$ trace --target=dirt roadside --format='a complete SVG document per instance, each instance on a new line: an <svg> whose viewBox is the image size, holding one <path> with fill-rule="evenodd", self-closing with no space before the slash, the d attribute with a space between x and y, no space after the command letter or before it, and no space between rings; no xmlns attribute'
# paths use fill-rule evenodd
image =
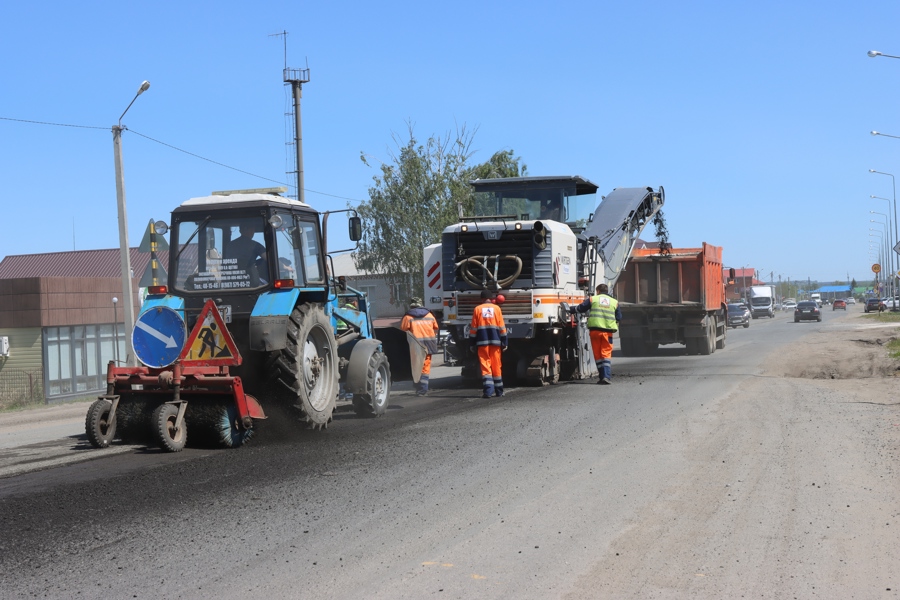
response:
<svg viewBox="0 0 900 600"><path fill-rule="evenodd" d="M801 341L787 348L764 364L764 370L769 376L791 378L820 379L880 379L900 376L900 361L889 356L886 346L889 342L900 337L900 323L880 323L862 318L844 320L837 335L834 329L812 332Z"/></svg>
<svg viewBox="0 0 900 600"><path fill-rule="evenodd" d="M661 494L650 500L611 543L607 554L580 579L566 599L618 598L896 598L900 590L896 566L900 560L900 512L897 501L900 491L900 361L890 358L885 343L900 335L900 326L875 323L863 318L852 318L813 330L799 342L781 349L740 389L709 405L707 413L689 423L691 434L676 451L683 459L683 466L668 478ZM660 434L675 437L681 432L676 425Z"/></svg>

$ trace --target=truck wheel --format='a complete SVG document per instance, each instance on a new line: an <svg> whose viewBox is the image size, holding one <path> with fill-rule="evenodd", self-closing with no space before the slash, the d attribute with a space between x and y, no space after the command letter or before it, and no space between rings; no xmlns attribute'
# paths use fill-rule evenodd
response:
<svg viewBox="0 0 900 600"><path fill-rule="evenodd" d="M722 331L722 335L721 339L720 339L716 339L715 346L716 349L724 349L726 344L727 328L723 327ZM718 326L715 330L716 336L718 338Z"/></svg>
<svg viewBox="0 0 900 600"><path fill-rule="evenodd" d="M338 388L338 369L336 343L331 323L321 307L310 304L304 304L294 308L288 322L287 347L275 353L275 360L270 368L277 381L287 390L287 402L300 412L300 420L315 429L324 428L332 419Z"/></svg>
<svg viewBox="0 0 900 600"><path fill-rule="evenodd" d="M92 446L99 448L107 448L115 435L115 422L110 426L112 402L109 400L101 398L92 403L86 415L85 428L88 439Z"/></svg>
<svg viewBox="0 0 900 600"><path fill-rule="evenodd" d="M702 355L709 355L713 353L715 349L715 329L712 324L712 320L708 320L707 329L705 338L699 338L699 353Z"/></svg>
<svg viewBox="0 0 900 600"><path fill-rule="evenodd" d="M355 413L362 417L377 417L383 415L388 404L391 384L390 367L387 357L382 352L374 352L369 359L367 368L366 385L366 391L362 394L354 394L352 401Z"/></svg>
<svg viewBox="0 0 900 600"><path fill-rule="evenodd" d="M185 447L187 436L187 423L183 421L181 427L176 427L176 423L178 411L178 407L172 404L168 404L164 403L157 407L153 414L153 419L154 427L153 432L157 442L162 449L171 452L179 452Z"/></svg>

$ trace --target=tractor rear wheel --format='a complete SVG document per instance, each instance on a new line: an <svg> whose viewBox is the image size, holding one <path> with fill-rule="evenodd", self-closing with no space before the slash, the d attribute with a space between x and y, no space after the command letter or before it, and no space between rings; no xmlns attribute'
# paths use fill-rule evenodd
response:
<svg viewBox="0 0 900 600"><path fill-rule="evenodd" d="M112 401L102 398L93 402L87 413L85 425L86 433L90 444L97 448L107 448L115 435L116 426L114 420L111 425L112 416L111 411L112 405Z"/></svg>
<svg viewBox="0 0 900 600"><path fill-rule="evenodd" d="M187 438L187 425L183 419L180 427L176 427L178 411L178 407L172 404L164 403L157 407L153 414L153 419L154 427L153 432L157 442L162 449L171 452L179 452L185 447Z"/></svg>
<svg viewBox="0 0 900 600"><path fill-rule="evenodd" d="M300 413L300 420L313 428L324 428L332 419L338 391L338 363L336 343L331 323L321 307L313 304L304 304L294 308L288 322L287 345L283 350L276 352L270 370L286 394L286 401Z"/></svg>
<svg viewBox="0 0 900 600"><path fill-rule="evenodd" d="M362 394L354 394L353 399L353 407L357 415L363 417L377 417L383 415L388 404L391 383L390 366L387 358L382 352L374 352L369 359L367 367L366 384L366 391Z"/></svg>

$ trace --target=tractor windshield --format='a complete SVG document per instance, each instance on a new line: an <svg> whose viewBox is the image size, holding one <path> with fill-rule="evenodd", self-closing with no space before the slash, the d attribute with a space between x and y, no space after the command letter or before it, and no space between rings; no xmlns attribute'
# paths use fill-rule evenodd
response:
<svg viewBox="0 0 900 600"><path fill-rule="evenodd" d="M595 207L595 194L576 195L574 183L571 187L543 187L531 186L527 188L512 185L508 188L496 188L475 193L475 216L481 217L496 216L509 216L519 220L550 220L577 225L586 223L589 214Z"/></svg>
<svg viewBox="0 0 900 600"><path fill-rule="evenodd" d="M269 278L267 263L267 246L264 231L265 222L261 216L248 217L189 219L176 224L173 236L178 246L175 273L175 287L186 291L251 289L267 285Z"/></svg>

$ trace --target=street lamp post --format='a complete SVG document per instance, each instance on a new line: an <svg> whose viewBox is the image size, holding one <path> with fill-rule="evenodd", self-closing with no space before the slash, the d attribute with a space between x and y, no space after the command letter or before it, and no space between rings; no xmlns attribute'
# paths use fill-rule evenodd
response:
<svg viewBox="0 0 900 600"><path fill-rule="evenodd" d="M120 116L117 124L112 127L113 137L119 233L121 272L123 285L126 349L125 364L132 366L136 364L130 333L134 325L134 301L132 275L127 225L126 200L121 147L122 119L138 97L151 86L145 79L141 85L135 96Z"/></svg>
<svg viewBox="0 0 900 600"><path fill-rule="evenodd" d="M894 237L891 231L890 219L889 215L875 211L868 211L872 214L884 216L886 220L885 222L878 220L870 219L870 222L881 224L886 227L886 233L889 246ZM896 287L894 283L894 274L896 270L893 254L892 252L887 255L886 260L888 264L884 266L888 267L891 273L891 280L890 289L892 298L896 293Z"/></svg>
<svg viewBox="0 0 900 600"><path fill-rule="evenodd" d="M877 171L870 168L871 173L886 175L891 177L892 181L893 201L892 200L893 208L893 221L894 219L893 230L894 238L890 240L890 246L893 247L898 243L897 237L900 236L900 229L898 229L897 204L896 203L896 187L894 175L890 173ZM892 284L895 280L896 272L891 272L891 278ZM877 132L873 132L873 134L877 134Z"/></svg>

